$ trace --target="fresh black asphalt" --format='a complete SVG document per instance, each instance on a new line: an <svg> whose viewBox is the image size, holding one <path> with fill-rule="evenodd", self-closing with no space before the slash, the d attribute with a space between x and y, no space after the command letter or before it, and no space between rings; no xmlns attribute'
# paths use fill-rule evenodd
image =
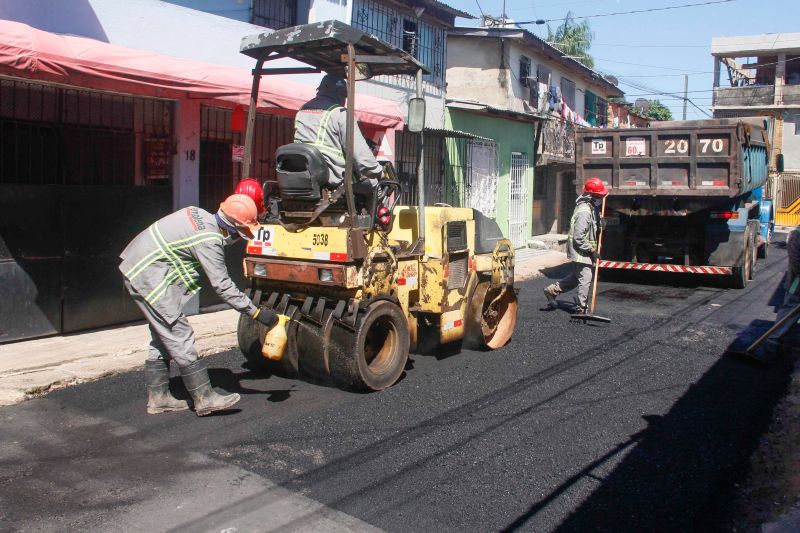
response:
<svg viewBox="0 0 800 533"><path fill-rule="evenodd" d="M0 530L107 531L139 529L214 530L265 507L265 491L237 489L255 481L269 483L369 525L391 531L703 531L728 529L732 491L747 473L748 460L788 384L789 374L784 364L759 367L722 355L734 340L743 341L772 322L786 252L776 245L746 290L698 285L696 280L622 274L600 281L597 313L612 318L611 326L571 324L566 310L540 311L546 278L520 284L521 317L511 345L494 352L465 351L413 356L403 380L383 393L361 394L249 372L237 350L209 358L213 381L223 389L241 392L243 399L232 412L200 419L189 412L147 416L142 373L134 372L51 393L45 397L0 410ZM282 528L303 530L310 522L308 514L300 512ZM179 502L206 502L201 509L181 516ZM268 516L254 530L271 529ZM547 275L556 279L564 270L555 269Z"/></svg>

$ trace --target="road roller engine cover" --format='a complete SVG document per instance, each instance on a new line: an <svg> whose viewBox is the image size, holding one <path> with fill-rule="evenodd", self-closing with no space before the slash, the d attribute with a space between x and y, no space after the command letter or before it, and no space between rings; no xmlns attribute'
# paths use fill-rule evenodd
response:
<svg viewBox="0 0 800 533"><path fill-rule="evenodd" d="M320 152L313 144L294 143L280 147L276 153L278 192L272 195L271 208L253 240L248 242L244 268L252 301L286 316L287 346L279 360L262 356L266 328L251 320L240 320L238 330L239 345L250 365L279 375L324 381L349 390L381 390L394 384L404 371L410 350L430 350L441 344L462 342L467 346L490 350L504 346L511 338L517 319L517 299L514 287L514 251L495 221L470 208L424 207L424 172L418 165L418 206L397 205L401 191L391 163L386 163L379 190L354 189L353 181L347 179L336 189L326 186L328 169ZM348 83L347 114L347 147L353 147L355 79L381 74L416 74L418 96L425 67L405 52L336 20L244 38L241 52L257 59L253 92L257 96L260 77L270 72L262 66L273 57L293 57L317 70L346 76ZM422 162L424 101L418 97L409 102L408 130L419 135L418 154ZM255 105L251 105L245 147L244 175L250 175ZM345 176L353 176L352 156L346 152Z"/></svg>

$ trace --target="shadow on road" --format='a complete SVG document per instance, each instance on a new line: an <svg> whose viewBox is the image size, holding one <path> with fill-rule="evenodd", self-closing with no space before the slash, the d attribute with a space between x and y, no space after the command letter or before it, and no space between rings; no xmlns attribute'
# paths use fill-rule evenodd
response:
<svg viewBox="0 0 800 533"><path fill-rule="evenodd" d="M510 522L505 531L522 530L529 519L580 480L591 477L599 482L599 488L562 522L557 531L633 531L652 530L655 525L659 531L706 531L722 529L721 523L731 510L727 508L733 498L736 483L743 480L748 470L749 458L769 424L773 409L785 394L790 380L790 368L784 364L761 368L746 365L731 359L720 359L699 381L692 385L667 414L645 416L647 428L631 436L593 462L587 465L544 497L533 502L527 511ZM600 477L592 472L621 454L625 456L609 475Z"/></svg>

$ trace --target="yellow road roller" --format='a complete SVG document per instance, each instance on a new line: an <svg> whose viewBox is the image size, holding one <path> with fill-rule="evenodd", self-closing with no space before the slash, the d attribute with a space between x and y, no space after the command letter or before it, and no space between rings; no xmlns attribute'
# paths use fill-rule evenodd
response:
<svg viewBox="0 0 800 533"><path fill-rule="evenodd" d="M261 349L266 333L257 321L241 319L238 328L239 347L252 366L279 375L326 382L348 390L375 391L390 387L402 376L410 350L435 350L437 346L454 343L490 350L502 347L511 339L517 319L517 298L514 286L514 249L493 220L472 209L425 205L422 160L425 109L421 84L426 67L404 51L339 21L326 21L243 38L241 52L256 59L245 141L244 177L250 175L257 97L262 76L274 73L330 72L345 75L348 81L347 148L353 148L355 81L379 75L403 75L417 78L417 97L408 101L408 129L418 135L417 206L396 205L402 191L391 164L386 164L380 185L384 204L374 190L363 191L347 179L336 189L326 186L328 170L323 157L313 145L298 143L282 146L275 153L278 192L272 191L269 210L254 240L248 241L244 267L252 302L289 316L287 348L279 360L265 359ZM309 67L264 68L270 60L289 57ZM347 149L345 176L353 176L352 149Z"/></svg>

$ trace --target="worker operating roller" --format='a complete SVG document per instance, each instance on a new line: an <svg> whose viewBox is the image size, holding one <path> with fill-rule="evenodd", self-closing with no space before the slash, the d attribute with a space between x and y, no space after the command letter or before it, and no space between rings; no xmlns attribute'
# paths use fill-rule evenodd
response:
<svg viewBox="0 0 800 533"><path fill-rule="evenodd" d="M238 193L226 198L215 215L196 207L186 207L157 221L137 236L122 252L120 269L124 276L124 284L148 322L151 335L150 348L145 370L148 394L147 412L151 414L189 409L187 402L174 398L169 391L169 362L173 360L180 370L183 381L193 401L196 414L200 416L232 407L240 398L238 394L220 395L212 389L205 363L198 358L193 331L182 309L200 289L198 268L202 268L216 292L228 305L262 323L269 329L277 324L276 314L271 310L258 308L238 289L229 276L225 262L224 247L236 241L241 236L252 240L254 229L258 227L256 205L250 197Z"/></svg>

